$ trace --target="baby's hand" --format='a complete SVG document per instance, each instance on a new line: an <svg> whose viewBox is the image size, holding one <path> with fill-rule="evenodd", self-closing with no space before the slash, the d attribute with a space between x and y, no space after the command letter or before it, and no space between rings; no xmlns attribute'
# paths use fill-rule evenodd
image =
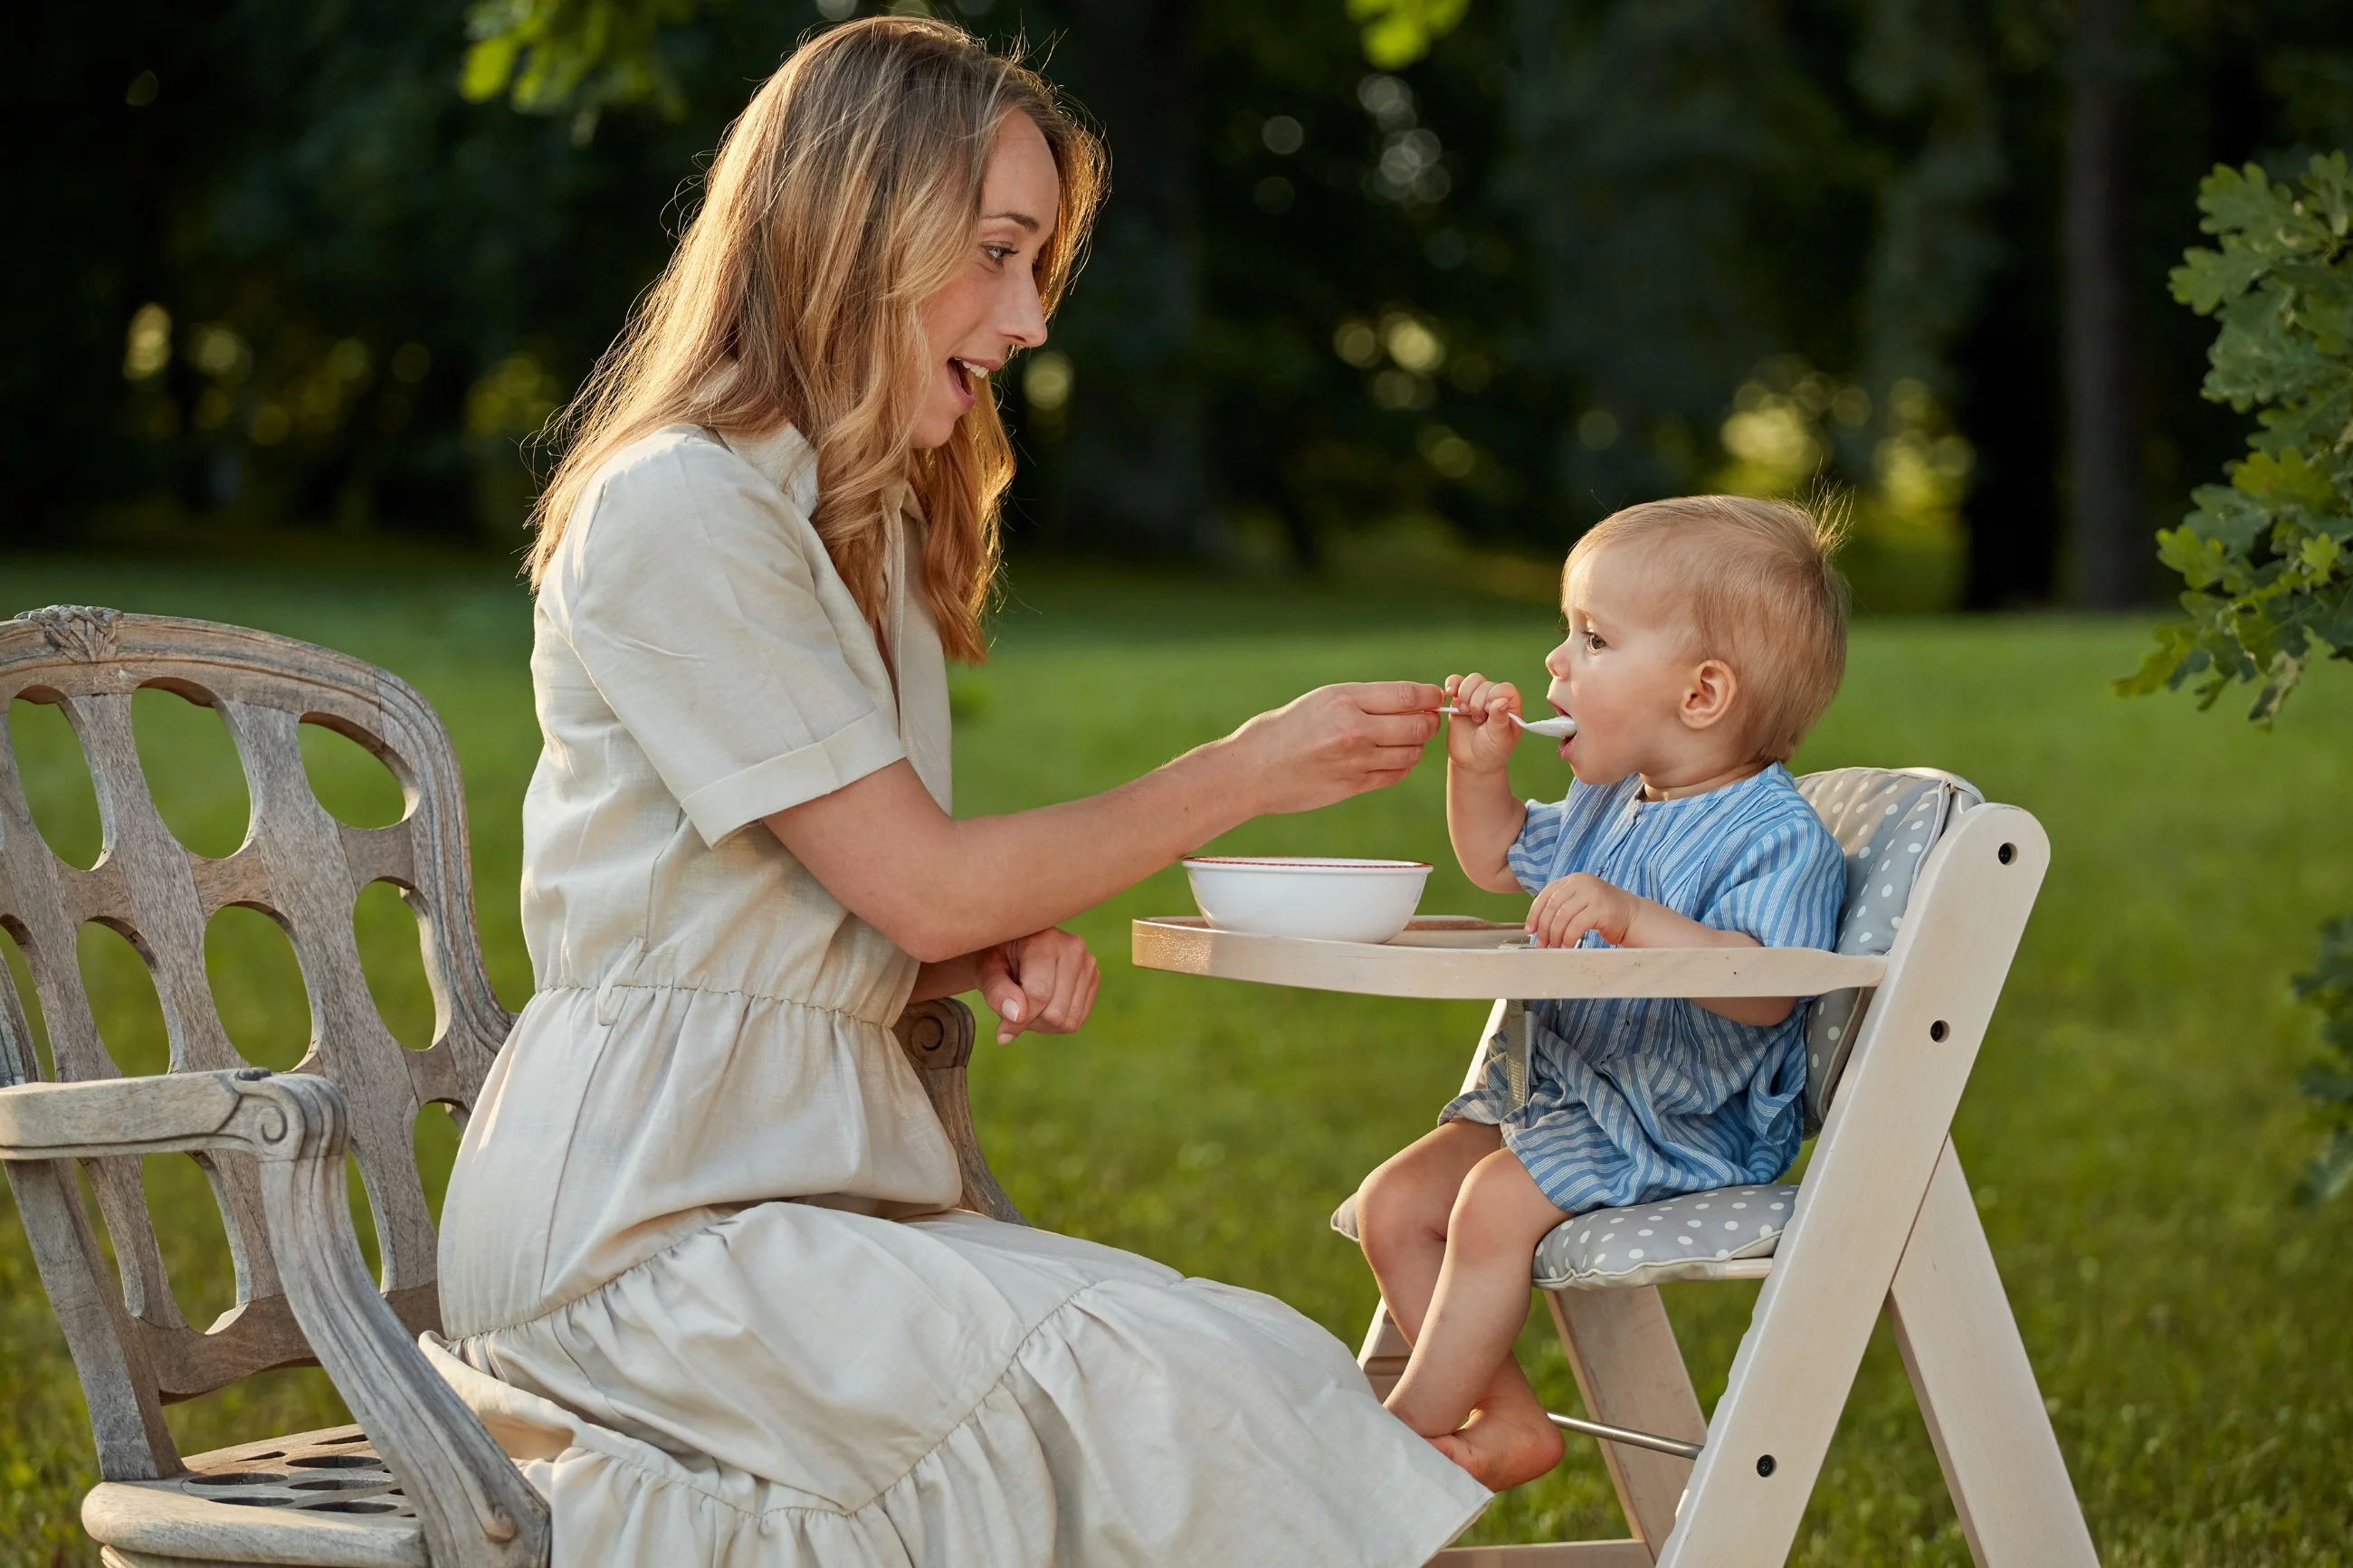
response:
<svg viewBox="0 0 2353 1568"><path fill-rule="evenodd" d="M1634 916L1636 901L1631 894L1590 874L1578 873L1552 881L1536 895L1525 922L1525 929L1534 933L1540 947L1563 948L1576 945L1587 931L1597 931L1612 945L1622 945Z"/></svg>
<svg viewBox="0 0 2353 1568"><path fill-rule="evenodd" d="M1450 702L1457 710L1446 725L1449 764L1471 772L1495 772L1504 767L1521 731L1508 716L1522 712L1520 697L1513 684L1490 681L1476 673L1449 676L1444 685Z"/></svg>

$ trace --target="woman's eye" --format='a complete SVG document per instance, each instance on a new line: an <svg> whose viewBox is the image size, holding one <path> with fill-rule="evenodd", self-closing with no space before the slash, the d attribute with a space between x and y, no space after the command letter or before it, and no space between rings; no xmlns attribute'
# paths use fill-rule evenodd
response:
<svg viewBox="0 0 2353 1568"><path fill-rule="evenodd" d="M990 245L983 247L984 252L989 258L992 264L1000 265L1009 257L1015 254L1014 247Z"/></svg>

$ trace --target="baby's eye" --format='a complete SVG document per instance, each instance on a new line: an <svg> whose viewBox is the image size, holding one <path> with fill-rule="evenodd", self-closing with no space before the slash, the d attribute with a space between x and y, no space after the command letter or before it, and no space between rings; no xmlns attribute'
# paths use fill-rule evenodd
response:
<svg viewBox="0 0 2353 1568"><path fill-rule="evenodd" d="M1589 651L1598 651L1607 646L1605 640L1597 633L1589 631L1584 634L1584 639Z"/></svg>

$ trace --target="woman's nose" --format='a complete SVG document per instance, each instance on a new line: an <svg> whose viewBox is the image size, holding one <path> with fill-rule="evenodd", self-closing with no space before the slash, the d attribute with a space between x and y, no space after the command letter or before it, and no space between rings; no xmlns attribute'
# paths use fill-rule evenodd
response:
<svg viewBox="0 0 2353 1568"><path fill-rule="evenodd" d="M1018 284L1010 309L997 328L1011 346L1033 349L1041 346L1047 340L1047 327L1040 300L1033 279L1022 278Z"/></svg>

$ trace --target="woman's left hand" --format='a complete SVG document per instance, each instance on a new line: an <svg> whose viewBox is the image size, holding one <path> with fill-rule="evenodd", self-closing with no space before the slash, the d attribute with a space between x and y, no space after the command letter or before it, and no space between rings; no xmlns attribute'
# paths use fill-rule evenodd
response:
<svg viewBox="0 0 2353 1568"><path fill-rule="evenodd" d="M1064 930L1050 929L1002 943L980 953L980 988L985 1000L998 1016L997 1043L1007 1044L1026 1029L1053 1034L1072 1033L1083 1025L1090 1014L1099 984L1098 965L1082 939Z"/></svg>

